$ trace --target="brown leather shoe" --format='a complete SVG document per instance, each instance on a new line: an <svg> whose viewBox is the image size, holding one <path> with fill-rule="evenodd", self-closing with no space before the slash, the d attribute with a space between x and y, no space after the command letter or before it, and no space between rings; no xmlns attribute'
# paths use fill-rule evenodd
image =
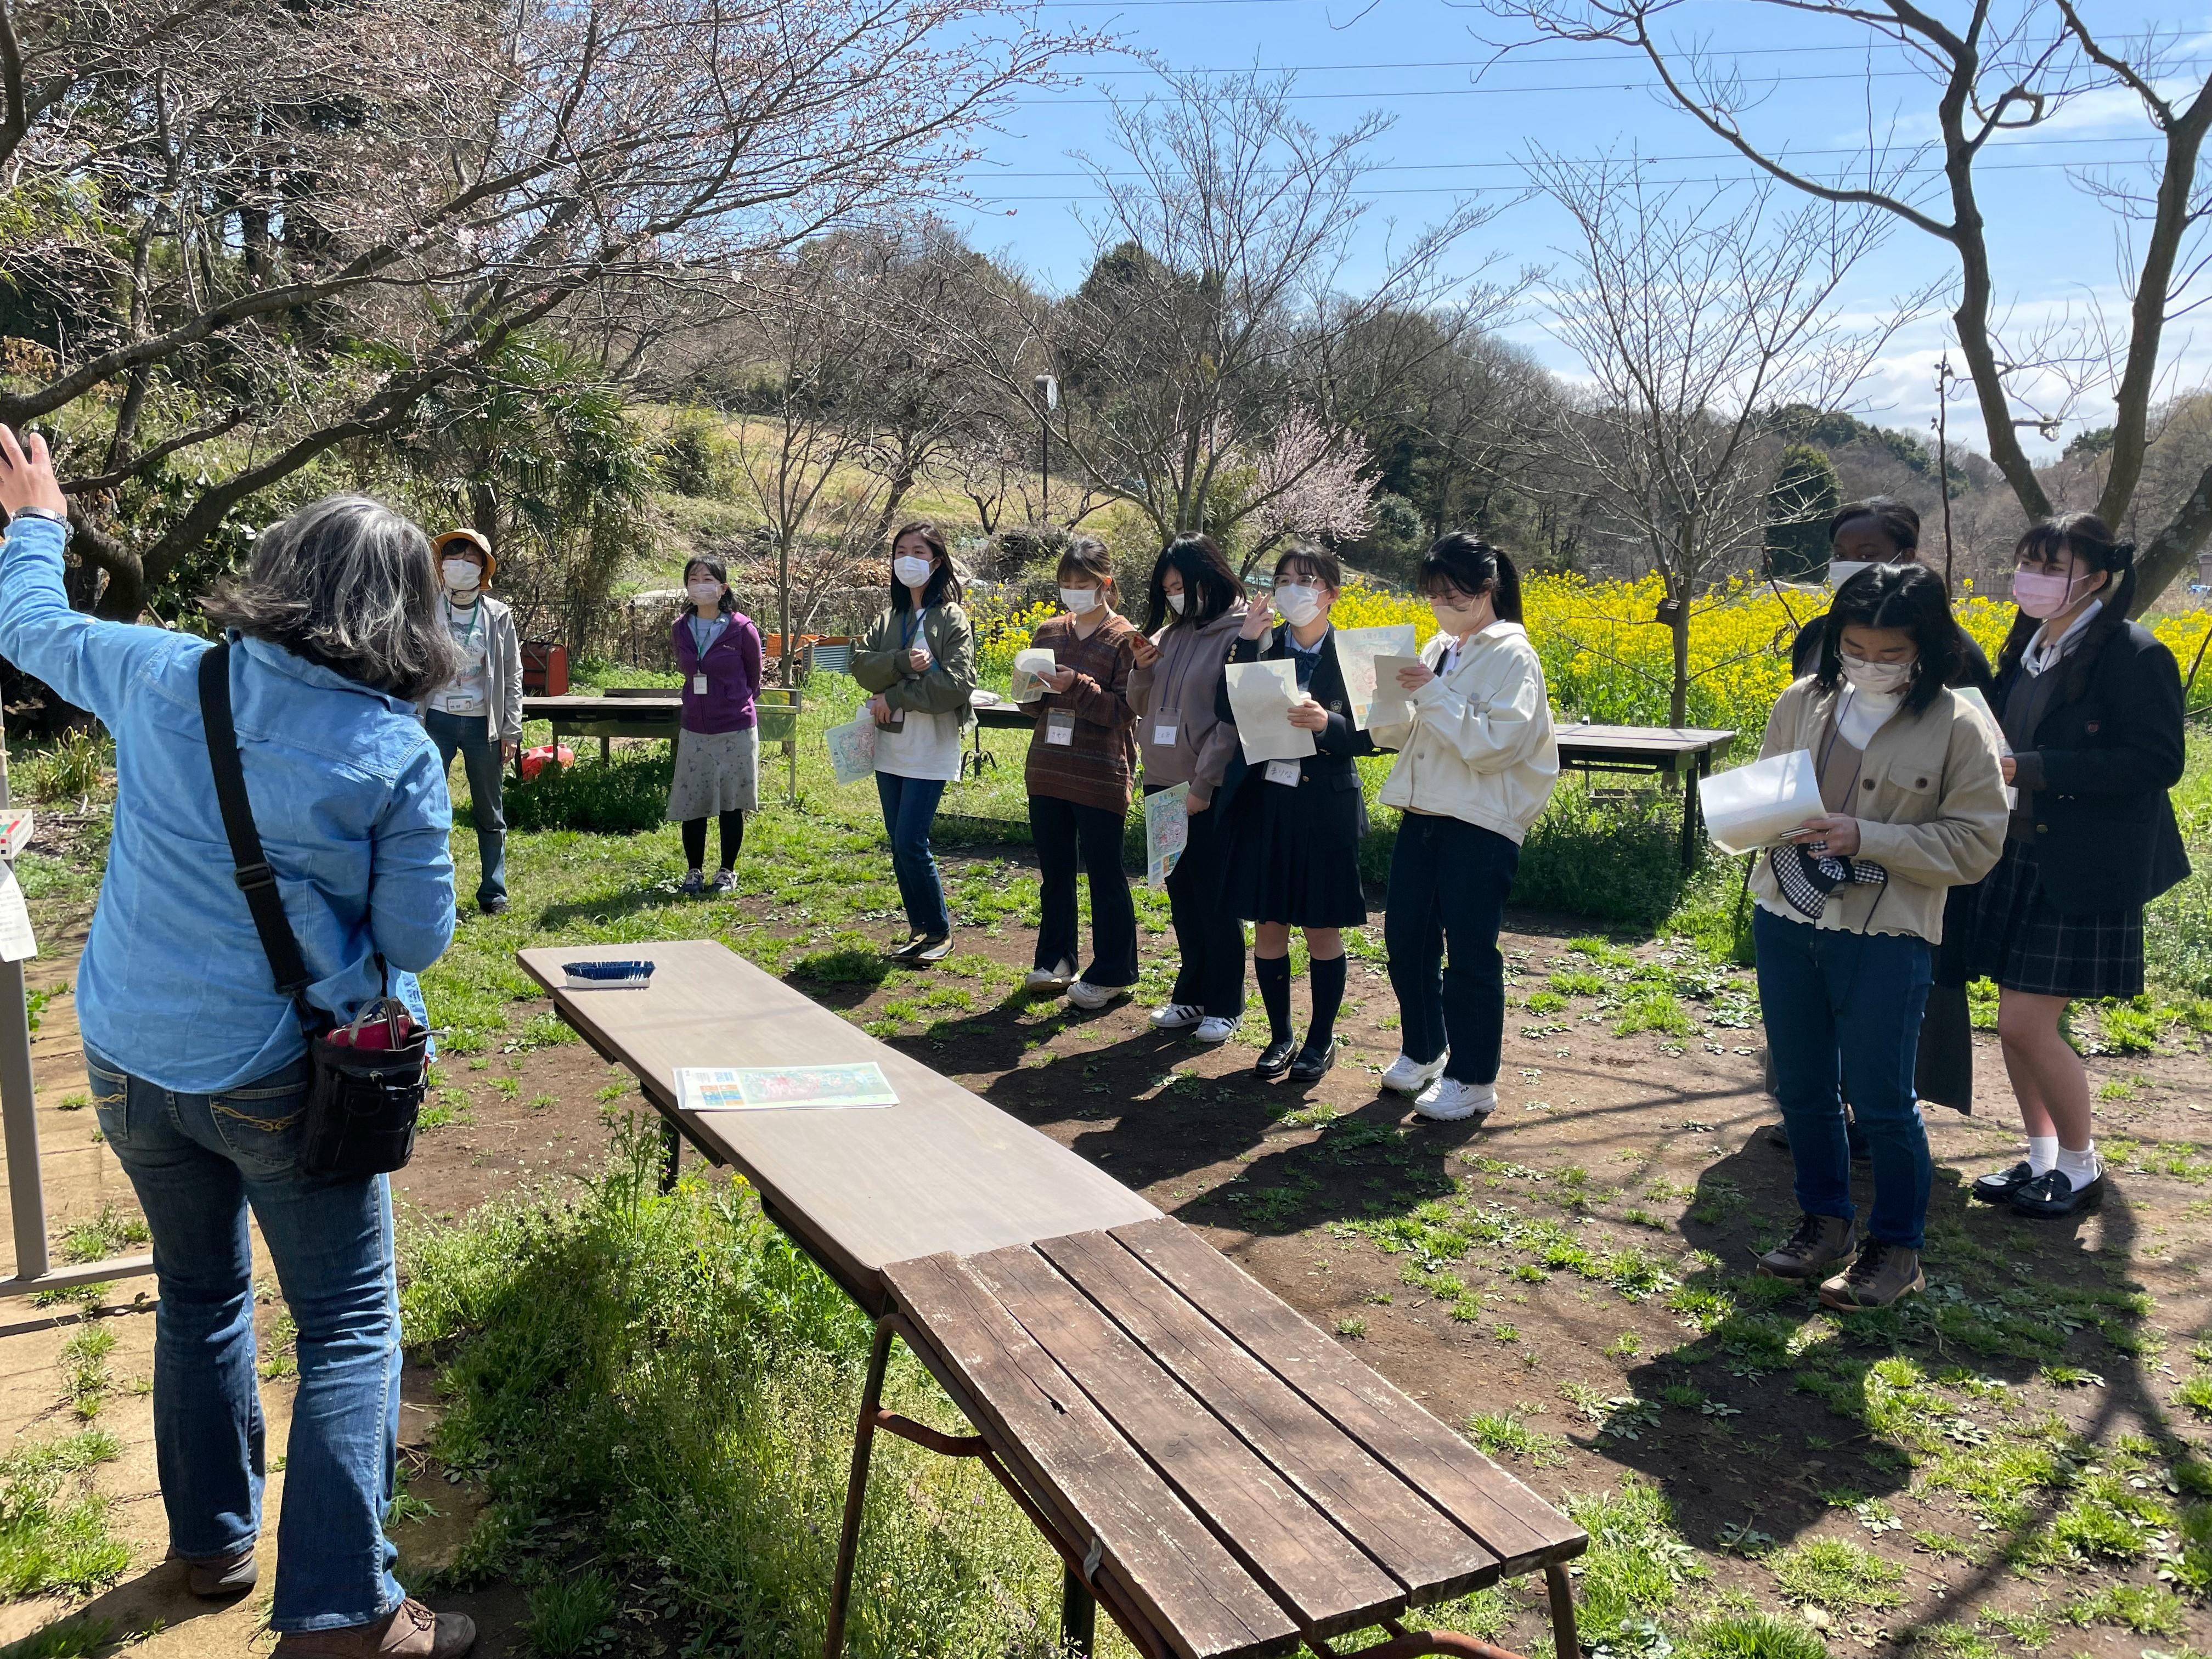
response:
<svg viewBox="0 0 2212 1659"><path fill-rule="evenodd" d="M472 1620L459 1613L436 1613L410 1597L386 1617L365 1626L283 1634L273 1652L273 1659L379 1659L403 1656L407 1659L459 1659L473 1647L477 1635Z"/></svg>
<svg viewBox="0 0 2212 1659"><path fill-rule="evenodd" d="M1869 1239L1848 1269L1826 1280L1820 1287L1820 1301L1826 1306L1844 1310L1883 1308L1925 1288L1917 1251Z"/></svg>
<svg viewBox="0 0 2212 1659"><path fill-rule="evenodd" d="M1758 1269L1762 1274L1795 1279L1818 1279L1832 1265L1850 1259L1856 1244L1856 1224L1848 1218L1802 1213L1799 1226L1787 1242L1759 1258Z"/></svg>

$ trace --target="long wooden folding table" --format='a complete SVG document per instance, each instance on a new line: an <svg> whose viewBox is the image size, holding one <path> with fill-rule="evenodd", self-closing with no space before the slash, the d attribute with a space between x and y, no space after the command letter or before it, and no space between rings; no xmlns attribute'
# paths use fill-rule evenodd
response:
<svg viewBox="0 0 2212 1659"><path fill-rule="evenodd" d="M1559 1659L1579 1659L1566 1565L1588 1543L1582 1530L1196 1235L1082 1158L711 941L525 950L517 958L601 1056L629 1070L676 1134L747 1176L769 1213L877 1321L859 1416L824 1651L841 1653L872 1439L882 1430L948 1455L979 1457L1064 1561L1063 1639L1088 1654L1098 1602L1149 1659L1243 1659L1308 1649L1332 1659L1331 1638L1382 1626L1376 1659L1439 1653L1502 1659L1503 1650L1459 1633L1408 1628L1401 1616L1509 1576L1545 1572ZM678 1069L863 1062L878 1063L899 1099L891 1108L692 1112L678 1105ZM977 1431L947 1436L881 1407L884 1376L893 1338L905 1341ZM655 963L650 989L568 990L562 963L628 957Z"/></svg>

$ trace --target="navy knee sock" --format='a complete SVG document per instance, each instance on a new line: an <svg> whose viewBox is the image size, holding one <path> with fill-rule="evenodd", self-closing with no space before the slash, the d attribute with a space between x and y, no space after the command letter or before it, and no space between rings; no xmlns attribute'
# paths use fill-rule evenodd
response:
<svg viewBox="0 0 2212 1659"><path fill-rule="evenodd" d="M1324 1048L1333 1039L1333 1027L1342 1001L1347 978L1347 958L1342 955L1334 958L1310 958L1309 970L1313 1014L1306 1041L1309 1047Z"/></svg>
<svg viewBox="0 0 2212 1659"><path fill-rule="evenodd" d="M1279 1041L1291 1037L1290 994L1291 975L1288 956L1273 958L1255 956L1254 960L1255 975L1269 1024L1271 1039Z"/></svg>

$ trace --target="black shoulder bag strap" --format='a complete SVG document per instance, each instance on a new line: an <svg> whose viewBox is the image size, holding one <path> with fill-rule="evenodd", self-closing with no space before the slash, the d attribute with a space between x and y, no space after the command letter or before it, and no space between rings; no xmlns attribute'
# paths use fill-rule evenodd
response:
<svg viewBox="0 0 2212 1659"><path fill-rule="evenodd" d="M304 996L311 977L283 906L273 871L266 860L246 788L233 715L229 684L230 647L228 642L204 653L198 669L198 691L217 801L234 866L234 878L245 897L279 993L292 1000L303 1028L312 1038L318 1027Z"/></svg>

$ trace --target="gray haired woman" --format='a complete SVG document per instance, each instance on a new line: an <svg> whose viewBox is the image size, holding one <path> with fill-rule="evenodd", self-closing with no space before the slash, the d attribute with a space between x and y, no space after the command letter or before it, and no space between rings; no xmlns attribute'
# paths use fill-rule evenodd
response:
<svg viewBox="0 0 2212 1659"><path fill-rule="evenodd" d="M382 1522L392 1494L401 1364L391 1202L386 1176L312 1178L297 1168L310 1069L299 1018L275 986L222 834L197 684L209 641L178 632L95 619L70 609L61 580L69 515L42 442L0 431L0 504L11 515L0 566L0 653L101 720L117 738L118 799L108 862L77 980L77 1012L100 1131L131 1183L150 1226L159 1287L154 1401L156 1457L173 1553L195 1594L235 1597L254 1586L265 1459L256 1377L249 1210L258 1224L297 1330L298 1375L270 1618L281 1659L403 1654L453 1659L473 1644L473 1625L406 1598ZM312 1009L342 1022L386 988L425 1019L414 975L441 955L454 927L450 811L443 771L413 703L455 672L425 536L379 502L341 496L313 504L264 534L246 580L206 608L228 631L228 681L245 782L270 871L309 970Z"/></svg>

